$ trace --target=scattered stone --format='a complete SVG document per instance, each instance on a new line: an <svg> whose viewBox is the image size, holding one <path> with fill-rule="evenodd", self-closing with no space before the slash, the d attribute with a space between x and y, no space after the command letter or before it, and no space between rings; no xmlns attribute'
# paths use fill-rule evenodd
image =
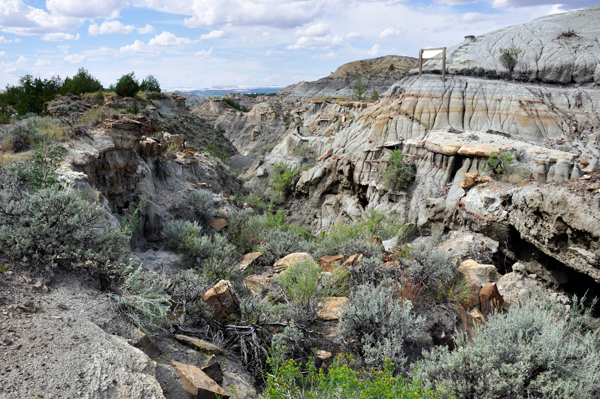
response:
<svg viewBox="0 0 600 399"><path fill-rule="evenodd" d="M216 355L211 355L204 364L201 369L204 373L219 384L223 382L223 373L220 365L216 359Z"/></svg>
<svg viewBox="0 0 600 399"><path fill-rule="evenodd" d="M221 352L220 348L215 345L195 337L189 337L181 334L177 334L173 336L176 340L194 349L198 349L205 352L212 354L220 353Z"/></svg>
<svg viewBox="0 0 600 399"><path fill-rule="evenodd" d="M504 301L503 297L499 293L496 283L487 283L481 290L479 295L481 304L481 310L484 315L487 315L493 312L499 312L502 308Z"/></svg>
<svg viewBox="0 0 600 399"><path fill-rule="evenodd" d="M275 262L274 267L277 272L281 272L285 270L293 264L308 261L314 262L312 256L307 253L303 252L295 253L290 254L279 260Z"/></svg>
<svg viewBox="0 0 600 399"><path fill-rule="evenodd" d="M190 398L191 399L212 399L221 398L225 399L229 397L228 393L202 371L197 367L172 360L171 365L176 369L187 392Z"/></svg>
<svg viewBox="0 0 600 399"><path fill-rule="evenodd" d="M255 295L260 295L266 290L271 288L270 280L268 276L255 274L245 277L244 282L245 286Z"/></svg>
<svg viewBox="0 0 600 399"><path fill-rule="evenodd" d="M397 247L398 243L398 237L396 236L397 237L393 237L387 240L383 240L382 243L383 247L386 252L390 252L394 249L393 248Z"/></svg>
<svg viewBox="0 0 600 399"><path fill-rule="evenodd" d="M347 297L329 297L324 299L325 300L319 303L319 309L317 310L317 314L322 320L331 321L335 321L339 319L345 308L349 300Z"/></svg>
<svg viewBox="0 0 600 399"><path fill-rule="evenodd" d="M321 267L323 272L332 272L344 263L344 256L340 254L341 255L329 256L323 256L319 261L319 263Z"/></svg>
<svg viewBox="0 0 600 399"><path fill-rule="evenodd" d="M162 135L164 144L167 146L174 144L176 145L178 150L183 150L184 148L185 136L181 134L172 134L165 132L164 131Z"/></svg>
<svg viewBox="0 0 600 399"><path fill-rule="evenodd" d="M249 266L253 264L253 262L259 258L262 254L261 252L252 252L254 253L249 253L244 255L240 258L238 260L239 263L235 268L236 271L245 271Z"/></svg>
<svg viewBox="0 0 600 399"><path fill-rule="evenodd" d="M363 256L362 254L356 254L351 256L343 263L342 267L343 266L352 266L356 263L362 260Z"/></svg>
<svg viewBox="0 0 600 399"><path fill-rule="evenodd" d="M331 157L333 153L333 149L329 149L315 160L318 162L319 162L327 158Z"/></svg>
<svg viewBox="0 0 600 399"><path fill-rule="evenodd" d="M230 282L226 280L221 280L214 286L201 295L202 300L207 303L210 308L212 309L214 317L220 322L228 322L239 318L240 312L238 300L234 293Z"/></svg>
<svg viewBox="0 0 600 399"><path fill-rule="evenodd" d="M218 231L219 231L224 228L227 227L227 222L225 219L221 218L219 219L217 219L210 222L210 226Z"/></svg>

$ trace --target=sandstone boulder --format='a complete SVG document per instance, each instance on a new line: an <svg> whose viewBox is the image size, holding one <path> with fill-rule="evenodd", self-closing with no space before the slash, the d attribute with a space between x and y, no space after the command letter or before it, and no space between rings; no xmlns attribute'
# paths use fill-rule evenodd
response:
<svg viewBox="0 0 600 399"><path fill-rule="evenodd" d="M318 303L319 307L317 311L317 315L323 320L328 321L337 321L342 314L349 300L347 297L329 297Z"/></svg>
<svg viewBox="0 0 600 399"><path fill-rule="evenodd" d="M178 362L173 360L171 364L177 371L186 390L190 398L191 399L206 399L229 398L229 394L201 370L198 367Z"/></svg>
<svg viewBox="0 0 600 399"><path fill-rule="evenodd" d="M277 272L281 272L285 270L295 263L301 263L307 261L313 262L314 264L314 259L307 253L302 252L298 253L293 253L288 255L281 259L275 262L274 267Z"/></svg>
<svg viewBox="0 0 600 399"><path fill-rule="evenodd" d="M248 276L244 279L244 283L247 288L255 295L260 295L266 290L272 289L271 288L270 278L264 275L253 274Z"/></svg>
<svg viewBox="0 0 600 399"><path fill-rule="evenodd" d="M332 156L333 154L333 149L330 148L324 153L316 159L317 162L321 162L321 161L326 159Z"/></svg>
<svg viewBox="0 0 600 399"><path fill-rule="evenodd" d="M482 287L491 282L497 282L500 277L499 273L494 265L482 265L470 259L461 263L458 270L463 274L466 282L470 289L470 294L468 306L478 306L480 303L480 298L479 294Z"/></svg>
<svg viewBox="0 0 600 399"><path fill-rule="evenodd" d="M238 264L235 268L235 270L240 271L244 271L258 259L263 254L260 252L252 252L254 253L249 253L244 255L238 259Z"/></svg>
<svg viewBox="0 0 600 399"><path fill-rule="evenodd" d="M323 272L333 272L337 267L341 266L344 262L344 256L340 254L341 255L329 256L323 256L319 261L319 263Z"/></svg>
<svg viewBox="0 0 600 399"><path fill-rule="evenodd" d="M217 284L201 295L202 300L210 307L215 318L220 322L225 323L237 319L240 314L239 303L230 282L225 280L221 280Z"/></svg>
<svg viewBox="0 0 600 399"><path fill-rule="evenodd" d="M220 348L215 345L195 337L190 337L183 335L178 334L173 337L180 342L194 349L202 351L208 353L213 354L221 352Z"/></svg>
<svg viewBox="0 0 600 399"><path fill-rule="evenodd" d="M481 290L479 294L481 307L481 312L486 316L490 314L495 312L499 312L504 304L504 299L500 294L496 283L487 283Z"/></svg>
<svg viewBox="0 0 600 399"><path fill-rule="evenodd" d="M219 231L224 228L227 227L227 222L225 219L221 218L217 219L216 219L210 222L210 227L214 228L217 231Z"/></svg>
<svg viewBox="0 0 600 399"><path fill-rule="evenodd" d="M223 373L220 365L216 359L216 355L211 355L202 366L201 369L204 373L212 379L219 384L223 382Z"/></svg>

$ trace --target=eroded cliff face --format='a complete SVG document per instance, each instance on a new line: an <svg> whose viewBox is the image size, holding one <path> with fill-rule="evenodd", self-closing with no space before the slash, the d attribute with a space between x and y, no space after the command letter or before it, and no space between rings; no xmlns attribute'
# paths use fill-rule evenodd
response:
<svg viewBox="0 0 600 399"><path fill-rule="evenodd" d="M478 38L473 45L454 48L449 52L451 74L444 82L438 74L412 75L397 81L378 102L360 106L333 100L315 99L296 106L294 124L281 134L282 140L265 159L254 164L247 176L256 183L268 184L270 165L283 161L297 168L307 162L296 156L298 146L309 146L317 155L323 154L315 165L302 174L295 188L297 200L310 209L297 212L290 208L288 217L309 226L315 232L329 229L337 223L358 220L367 208L402 213L408 223L413 223L424 232L459 230L479 231L500 242L506 258L513 263L528 255L516 249L525 244L536 253L531 262L558 264L600 281L600 253L596 243L600 240L598 205L598 134L600 127L600 87L592 81L598 61L592 39L600 30L592 16L600 13L599 7L588 10L548 17ZM531 46L539 49L535 77L529 81L486 79L478 76L504 77L497 61L503 41L490 45L501 37L506 41L529 37ZM481 181L473 187L462 184L468 174L486 175L485 162L492 153L511 152L515 158L513 183ZM415 168L416 177L406 190L389 190L383 185L382 175L390 155L396 148L403 151L406 162ZM547 280L559 284L562 280L541 266ZM579 36L556 37L573 26ZM556 46L572 52L563 56ZM474 63L461 63L459 54ZM589 40L585 46L574 41ZM587 61L596 56L593 66ZM435 72L431 62L428 71ZM491 49L486 55L480 51ZM564 85L571 82L586 83Z"/></svg>
<svg viewBox="0 0 600 399"><path fill-rule="evenodd" d="M243 192L241 182L233 177L219 162L205 154L193 145L207 140L206 136L220 136L220 141L231 144L217 132L208 127L206 132L191 129L185 134L170 134L167 129L175 133L173 118L185 124L186 118L193 119L184 106L170 100L162 100L162 121L154 117L135 115L117 115L112 119L107 119L87 132L87 137L80 139L70 148L60 172L64 179L73 183L75 187L85 189L103 199L106 210L118 217L124 217L134 212L140 200L145 199L149 202L140 212L140 221L132 235L132 247L137 247L149 240L159 239L161 229L165 221L171 218L170 210L173 205L181 202L185 193L195 189L205 189L227 195ZM146 110L148 114L157 113L156 105L150 105Z"/></svg>

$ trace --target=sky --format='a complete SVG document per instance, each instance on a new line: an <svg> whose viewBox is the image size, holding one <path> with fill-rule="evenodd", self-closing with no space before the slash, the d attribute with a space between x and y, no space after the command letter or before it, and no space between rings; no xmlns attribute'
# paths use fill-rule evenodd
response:
<svg viewBox="0 0 600 399"><path fill-rule="evenodd" d="M202 88L220 85L259 86L284 86L302 81L311 81L328 75L345 62L393 54L417 57L420 48L450 46L462 42L465 35L477 35L547 15L600 4L600 0L522 0L443 0L423 1L401 0L73 0L0 0L0 88L17 83L26 73L44 78L73 76L83 66L106 87L124 74L133 72L140 81L147 75L156 76L163 89Z"/></svg>

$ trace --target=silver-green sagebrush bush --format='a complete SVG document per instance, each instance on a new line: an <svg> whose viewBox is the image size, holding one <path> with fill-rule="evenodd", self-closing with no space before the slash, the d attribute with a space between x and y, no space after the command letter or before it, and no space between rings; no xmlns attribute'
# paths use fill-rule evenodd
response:
<svg viewBox="0 0 600 399"><path fill-rule="evenodd" d="M0 193L0 250L13 259L20 265L50 272L58 267L71 268L85 267L97 270L109 265L121 262L126 259L128 243L127 237L118 229L111 227L105 217L103 208L96 204L89 203L76 192L59 191L53 188L48 188L24 194L19 198L8 198L5 191Z"/></svg>
<svg viewBox="0 0 600 399"><path fill-rule="evenodd" d="M358 286L355 292L350 295L348 304L341 317L339 327L339 338L342 345L348 352L356 356L370 368L382 369L387 358L395 364L397 370L403 370L407 360L407 353L415 350L425 344L426 336L424 329L425 320L413 312L412 303L406 300L394 300L394 288L389 280L385 280L377 287L366 285Z"/></svg>
<svg viewBox="0 0 600 399"><path fill-rule="evenodd" d="M423 360L417 364L417 376L427 386L455 391L457 398L473 399L494 398L597 398L600 391L600 331L587 331L584 327L584 321L589 315L589 310L583 311L582 302L575 298L572 310L568 312L555 303L542 298L542 293L527 300L513 305L504 313L494 315L485 323L474 326L474 338L469 342L464 335L459 334L453 352L443 345L425 352Z"/></svg>
<svg viewBox="0 0 600 399"><path fill-rule="evenodd" d="M171 305L171 297L166 293L166 289L169 283L165 277L151 272L144 271L142 265L137 265L130 262L122 273L122 281L120 285L121 292L120 296L112 293L108 295L119 307L126 317L128 317L139 329L149 334L156 329L164 329L168 323L168 319L167 315Z"/></svg>

